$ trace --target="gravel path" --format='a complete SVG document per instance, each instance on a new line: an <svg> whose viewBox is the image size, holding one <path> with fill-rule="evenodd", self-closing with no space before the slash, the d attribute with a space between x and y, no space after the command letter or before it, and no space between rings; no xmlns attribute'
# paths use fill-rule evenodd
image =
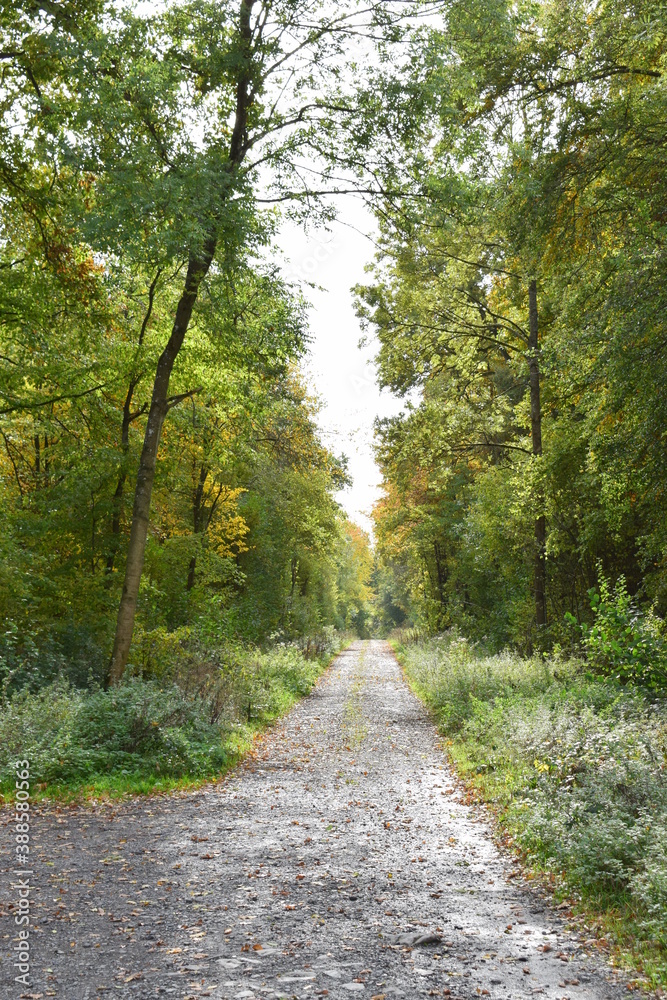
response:
<svg viewBox="0 0 667 1000"><path fill-rule="evenodd" d="M382 642L356 643L339 657L312 694L258 745L257 752L222 783L185 795L129 801L119 806L35 811L33 834L34 859L31 986L17 986L9 957L14 920L2 919L0 997L52 997L73 1000L111 995L129 998L210 996L227 1000L275 997L383 998L438 996L469 998L581 997L611 1000L627 994L602 960L588 957L581 941L565 932L562 918L534 892L514 883L512 863L497 851L480 816L461 802L432 724L405 684L389 647ZM11 918L14 894L4 873L0 901L5 918ZM12 831L5 818L2 841L5 864Z"/></svg>

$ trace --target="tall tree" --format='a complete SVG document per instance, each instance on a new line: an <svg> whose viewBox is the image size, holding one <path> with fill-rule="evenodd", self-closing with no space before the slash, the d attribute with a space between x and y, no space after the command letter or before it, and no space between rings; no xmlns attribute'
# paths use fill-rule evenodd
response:
<svg viewBox="0 0 667 1000"><path fill-rule="evenodd" d="M151 276L180 272L181 292L173 299L173 280L154 292L171 311L168 333L156 357L139 464L110 675L117 682L127 664L142 571L162 428L169 409L200 387L192 385L175 394L171 388L172 377L210 275L231 268L236 257L250 254L271 230L271 218L257 212L259 202L301 201L303 213L328 212L318 202L319 195L340 187L333 177L335 156L316 164L312 156L327 150L325 136L337 112L333 90L349 39L393 20L395 4L346 2L333 8L297 0L226 0L218 4L203 1L140 15L123 5L101 4L79 24L73 10L48 9L41 24L32 25L28 7L10 24L16 46L6 53L22 82L16 101L34 112L30 122L56 177L69 176L73 193L66 211L69 243L87 247L106 267L121 259L128 270L140 268ZM134 375L130 373L120 446L127 453L127 423L142 416L133 405ZM125 483L122 469L116 487L116 507L120 509ZM117 548L108 557L110 568L117 565Z"/></svg>
<svg viewBox="0 0 667 1000"><path fill-rule="evenodd" d="M390 491L385 511L392 507L400 481L397 457L426 475L431 490L443 497L444 483L461 468L455 457L466 453L473 482L460 494L470 519L485 493L489 499L503 477L535 542L524 550L532 581L534 623L545 624L547 596L556 620L566 595L572 610L594 581L598 557L639 585L638 558L646 560L648 581L659 565L657 531L642 539L637 518L656 523L644 500L647 480L621 467L624 450L642 441L641 470L663 468L655 418L648 438L636 433L643 421L614 365L623 356L626 375L639 369L632 359L642 350L656 359L657 381L663 383L655 349L661 326L656 310L662 298L653 282L664 241L656 213L661 188L654 172L654 153L664 141L663 110L665 33L658 4L460 3L447 3L447 22L425 29L399 74L380 71L376 87L365 96L378 128L368 145L376 154L375 169L395 191L375 205L381 228L380 282L362 292L364 312L380 332L380 375L394 390L422 393L420 410L379 429ZM620 335L639 319L642 336ZM609 476L600 459L600 448L616 472ZM591 491L594 477L604 487L594 501ZM609 448L613 439L619 444L617 466ZM522 376L510 358L525 358ZM401 509L407 514L407 493L399 491ZM489 555L495 554L490 532L486 533ZM418 505L425 524L428 504Z"/></svg>

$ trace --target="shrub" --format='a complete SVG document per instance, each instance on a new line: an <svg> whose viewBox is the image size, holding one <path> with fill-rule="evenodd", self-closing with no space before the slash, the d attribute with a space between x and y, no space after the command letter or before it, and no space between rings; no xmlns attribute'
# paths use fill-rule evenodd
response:
<svg viewBox="0 0 667 1000"><path fill-rule="evenodd" d="M618 680L618 672L606 677L593 677L581 662L539 658L523 659L510 652L488 657L454 633L399 649L408 675L437 714L444 731L452 738L452 751L459 768L503 809L504 821L537 864L564 875L572 891L584 892L603 907L626 906L645 941L667 942L667 702L644 689Z"/></svg>
<svg viewBox="0 0 667 1000"><path fill-rule="evenodd" d="M47 636L20 629L15 622L9 620L4 623L4 630L0 635L0 684L5 695L28 687L35 692L58 677L64 677L76 687L83 688L93 683L103 683L106 674L108 658L91 632L82 626L77 626L70 622L63 624Z"/></svg>
<svg viewBox="0 0 667 1000"><path fill-rule="evenodd" d="M65 680L58 680L34 694L25 689L11 699L0 717L0 742L6 747L8 762L18 756L31 760L31 776L37 782L70 783L92 780L95 776L116 772L122 774L176 776L211 772L222 767L227 757L222 744L224 729L207 721L205 702L187 699L176 685L166 689L153 682L132 679L110 690L76 691ZM0 772L0 783L11 782L11 769L7 763Z"/></svg>
<svg viewBox="0 0 667 1000"><path fill-rule="evenodd" d="M600 673L613 676L623 683L630 681L652 687L664 687L667 682L667 642L664 636L664 621L657 616L652 608L646 613L642 612L634 600L628 593L625 578L621 575L612 590L609 580L599 573L599 594L593 590L589 591L595 621L590 627L585 624L581 626L584 644L590 665Z"/></svg>
<svg viewBox="0 0 667 1000"><path fill-rule="evenodd" d="M241 646L221 645L192 636L188 629L169 634L159 629L154 636L141 636L135 654L135 675L109 690L94 685L87 690L74 687L64 671L35 690L27 673L19 691L6 682L0 717L0 743L7 753L0 765L0 788L13 788L11 760L29 758L34 782L76 786L114 775L137 778L173 778L205 776L221 771L232 754L233 731L240 726L264 724L287 710L296 698L309 692L328 657L342 642L342 636L327 633L318 640L319 659L294 644L281 643L266 651Z"/></svg>

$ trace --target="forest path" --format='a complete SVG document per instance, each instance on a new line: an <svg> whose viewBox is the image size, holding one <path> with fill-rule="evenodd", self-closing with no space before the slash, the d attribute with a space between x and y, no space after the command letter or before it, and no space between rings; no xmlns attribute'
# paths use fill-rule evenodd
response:
<svg viewBox="0 0 667 1000"><path fill-rule="evenodd" d="M390 648L382 642L356 643L341 655L310 695L258 744L257 753L220 784L184 795L135 800L113 807L36 810L32 835L34 848L32 962L30 988L16 986L8 957L12 925L3 920L1 997L53 996L68 1000L110 996L129 998L210 996L230 1000L269 997L387 998L432 996L509 998L619 998L627 993L601 960L587 957L579 941L565 932L562 919L534 892L509 881L513 864L495 848L486 825L473 809L461 803L432 723L405 683ZM6 915L12 893L3 877L2 898ZM9 849L11 828L4 826L3 851Z"/></svg>

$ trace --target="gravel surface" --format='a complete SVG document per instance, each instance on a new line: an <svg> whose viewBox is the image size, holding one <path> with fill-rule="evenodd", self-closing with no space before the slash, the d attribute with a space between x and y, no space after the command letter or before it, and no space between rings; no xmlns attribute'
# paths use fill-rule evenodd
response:
<svg viewBox="0 0 667 1000"><path fill-rule="evenodd" d="M14 895L6 868L13 830L4 814L0 986L1 999L52 997L74 1000L112 995L127 998L210 996L230 1000L269 997L389 998L435 996L470 998L619 998L628 993L601 958L588 957L586 943L565 931L563 917L533 891L516 884L514 863L498 851L479 812L462 803L431 721L407 687L387 644L357 642L339 657L311 694L257 745L257 753L219 784L185 795L132 800L119 805L34 810L30 987L15 984L11 955Z"/></svg>

